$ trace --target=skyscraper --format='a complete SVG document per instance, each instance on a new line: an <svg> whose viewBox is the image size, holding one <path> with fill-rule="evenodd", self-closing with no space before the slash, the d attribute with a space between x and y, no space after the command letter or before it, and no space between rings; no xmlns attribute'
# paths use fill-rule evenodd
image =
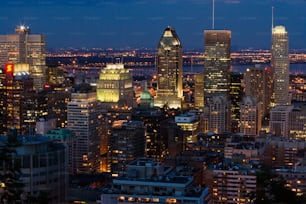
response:
<svg viewBox="0 0 306 204"><path fill-rule="evenodd" d="M246 135L259 135L259 132L261 128L261 112L262 114L261 107L261 103L263 102L257 102L255 98L251 96L245 96L242 101L240 105L240 112L241 110L240 119L240 132Z"/></svg>
<svg viewBox="0 0 306 204"><path fill-rule="evenodd" d="M273 82L272 79L272 73L270 68L268 67L262 68L257 66L253 68L247 68L245 73L244 75L245 91L245 95L254 97L255 98L257 103L261 102L263 106L263 112L262 116L267 116L271 107L272 87Z"/></svg>
<svg viewBox="0 0 306 204"><path fill-rule="evenodd" d="M198 73L196 74L195 75L195 88L194 93L195 107L203 108L204 106L204 77L203 73Z"/></svg>
<svg viewBox="0 0 306 204"><path fill-rule="evenodd" d="M30 74L34 81L34 86L33 84L35 90L42 90L46 81L45 77L46 67L45 57L46 59L45 47L46 45L44 36L39 34L30 34L30 29L26 26L22 25L15 29L16 33L7 35L0 35L0 66L3 67L7 62L14 63L26 63L30 65Z"/></svg>
<svg viewBox="0 0 306 204"><path fill-rule="evenodd" d="M205 52L204 73L204 102L207 106L212 97L219 94L223 94L228 99L229 92L230 76L230 63L231 57L230 59L231 37L231 31L227 30L204 30L204 48Z"/></svg>
<svg viewBox="0 0 306 204"><path fill-rule="evenodd" d="M69 129L75 132L74 148L74 152L72 154L72 169L74 173L89 173L94 172L99 170L100 160L99 156L100 154L100 140L102 132L101 131L101 113L99 103L96 99L96 92L88 92L86 93L72 93L71 100L68 104L67 112L68 128Z"/></svg>
<svg viewBox="0 0 306 204"><path fill-rule="evenodd" d="M166 106L170 108L181 108L182 99L183 95L182 86L182 76L183 72L182 67L182 46L177 34L175 30L171 27L167 27L164 31L159 42L158 47L157 65L158 69L157 93L154 99L154 105L160 107Z"/></svg>
<svg viewBox="0 0 306 204"><path fill-rule="evenodd" d="M224 95L215 95L210 99L209 108L208 128L210 132L219 133L229 132L230 130L230 103Z"/></svg>
<svg viewBox="0 0 306 204"><path fill-rule="evenodd" d="M232 123L231 128L231 132L237 132L239 131L239 127L240 113L240 103L242 99L243 95L243 88L241 83L243 75L241 73L235 72L231 72L230 75L230 90L229 94L231 102L231 121Z"/></svg>
<svg viewBox="0 0 306 204"><path fill-rule="evenodd" d="M274 92L274 104L277 105L283 105L290 104L289 93L289 66L288 43L288 37L287 32L284 26L277 26L272 29L272 37L271 60L271 65L273 70Z"/></svg>
<svg viewBox="0 0 306 204"><path fill-rule="evenodd" d="M13 128L16 129L19 134L25 134L29 128L26 124L29 124L28 117L28 111L32 111L24 106L27 100L27 96L29 96L32 91L33 83L33 79L29 77L29 68L28 64L15 64L7 63L2 71L1 69L0 80L0 128L0 134L7 134L9 130Z"/></svg>
<svg viewBox="0 0 306 204"><path fill-rule="evenodd" d="M126 164L134 160L145 156L145 143L146 145L145 131L146 127L142 121L134 121L116 120L112 125L111 133L110 138L110 153L111 171L113 176L122 175L126 169Z"/></svg>

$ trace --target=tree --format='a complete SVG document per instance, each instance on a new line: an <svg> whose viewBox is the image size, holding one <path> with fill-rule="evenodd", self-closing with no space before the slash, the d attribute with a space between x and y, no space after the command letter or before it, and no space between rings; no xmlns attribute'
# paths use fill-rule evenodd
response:
<svg viewBox="0 0 306 204"><path fill-rule="evenodd" d="M17 132L13 129L8 133L7 140L3 142L0 146L0 170L1 192L1 198L0 203L4 203L6 202L11 203L15 203L15 201L20 200L20 196L23 190L24 185L20 179L21 177L20 163L18 162L15 148L21 144L17 137Z"/></svg>
<svg viewBox="0 0 306 204"><path fill-rule="evenodd" d="M267 166L263 166L257 173L257 186L256 199L255 203L258 204L289 203L293 203L297 204L301 203L293 191L292 191L287 187L285 186L286 182L284 179L269 167Z"/></svg>

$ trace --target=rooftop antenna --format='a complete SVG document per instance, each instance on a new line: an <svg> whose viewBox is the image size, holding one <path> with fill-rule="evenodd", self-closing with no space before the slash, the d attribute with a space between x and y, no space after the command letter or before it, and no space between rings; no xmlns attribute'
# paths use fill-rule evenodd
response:
<svg viewBox="0 0 306 204"><path fill-rule="evenodd" d="M212 0L212 30L214 30L214 14L215 10L214 12L215 8L215 4L214 6L215 2L216 1Z"/></svg>
<svg viewBox="0 0 306 204"><path fill-rule="evenodd" d="M271 21L272 30L273 32L274 22L274 6L272 6L272 12L271 10L272 14L271 18L273 19L271 19L272 23Z"/></svg>

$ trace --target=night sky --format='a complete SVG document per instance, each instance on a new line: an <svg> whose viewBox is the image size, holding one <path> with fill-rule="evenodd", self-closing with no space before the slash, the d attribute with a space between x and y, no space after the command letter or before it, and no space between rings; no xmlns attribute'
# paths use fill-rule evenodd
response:
<svg viewBox="0 0 306 204"><path fill-rule="evenodd" d="M16 25L23 24L30 26L31 32L45 34L47 39L47 48L51 49L74 47L127 48L156 48L161 35L166 26L174 27L181 40L184 49L198 49L203 50L203 30L212 28L212 0L86 0L22 0L12 0L10 1L0 1L0 34L12 34ZM288 32L290 49L301 49L306 48L306 0L215 0L215 29L228 29L232 31L232 50L250 48L270 49L271 35L271 9L274 5L274 25L284 25Z"/></svg>

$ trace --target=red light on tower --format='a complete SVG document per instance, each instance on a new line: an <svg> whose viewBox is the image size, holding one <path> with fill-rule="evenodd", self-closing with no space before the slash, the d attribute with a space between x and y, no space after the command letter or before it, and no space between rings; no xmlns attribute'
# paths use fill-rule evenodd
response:
<svg viewBox="0 0 306 204"><path fill-rule="evenodd" d="M270 67L266 67L264 68L266 72L270 72L271 71Z"/></svg>
<svg viewBox="0 0 306 204"><path fill-rule="evenodd" d="M14 65L11 63L7 63L5 66L5 73L8 74L13 74L14 70Z"/></svg>

